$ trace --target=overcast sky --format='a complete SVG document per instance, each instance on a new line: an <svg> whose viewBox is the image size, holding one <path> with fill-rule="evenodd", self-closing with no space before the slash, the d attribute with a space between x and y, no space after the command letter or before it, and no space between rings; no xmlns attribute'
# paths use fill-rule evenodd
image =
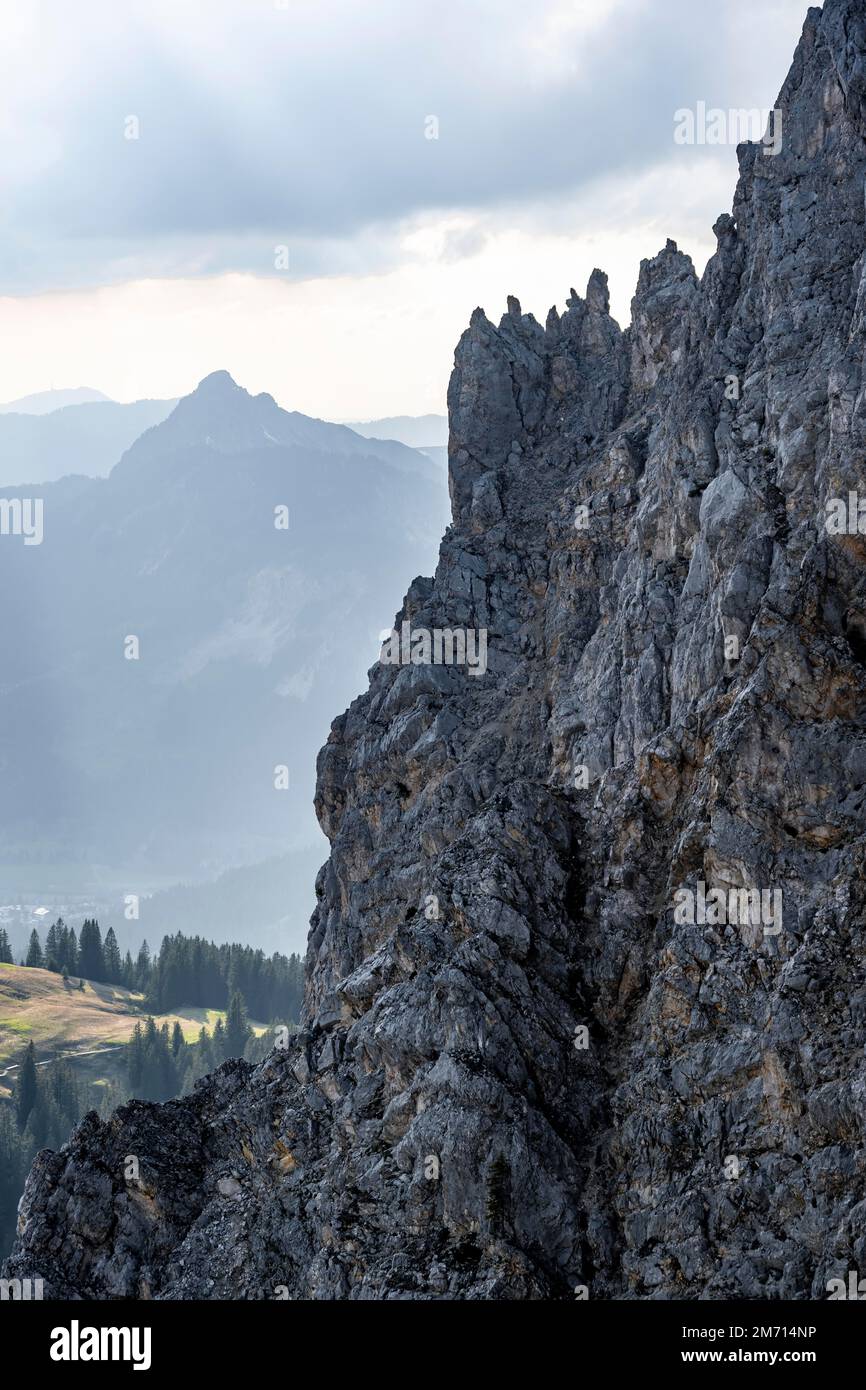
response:
<svg viewBox="0 0 866 1390"><path fill-rule="evenodd" d="M674 237L702 268L713 248L712 223L731 203L737 170L734 147L676 145L673 112L696 105L769 109L785 76L808 6L801 0L408 0L0 0L0 401L49 387L94 386L119 399L183 394L210 371L224 367L250 391L268 390L286 407L337 420L442 410L454 346L476 303L497 319L510 292L541 319L598 265L610 274L614 313L625 323L640 261Z"/></svg>

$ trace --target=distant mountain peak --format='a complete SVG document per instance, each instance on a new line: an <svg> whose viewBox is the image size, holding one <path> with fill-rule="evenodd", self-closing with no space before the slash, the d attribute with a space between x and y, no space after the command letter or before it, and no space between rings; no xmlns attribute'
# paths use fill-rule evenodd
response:
<svg viewBox="0 0 866 1390"><path fill-rule="evenodd" d="M429 460L397 441L363 437L347 427L283 409L267 391L254 395L236 382L227 370L217 370L205 376L191 393L180 399L171 414L161 424L142 435L125 454L118 467L126 469L156 458L172 458L174 467L180 452L204 450L225 455L275 448L300 448L321 453L375 457L401 471L414 473L429 470ZM428 473L432 479L437 475L434 469Z"/></svg>
<svg viewBox="0 0 866 1390"><path fill-rule="evenodd" d="M240 387L234 380L228 371L223 369L212 372L203 378L192 393L190 393L191 397L200 397L211 398L218 395L220 396L234 392L238 392L245 396L250 395L244 388Z"/></svg>

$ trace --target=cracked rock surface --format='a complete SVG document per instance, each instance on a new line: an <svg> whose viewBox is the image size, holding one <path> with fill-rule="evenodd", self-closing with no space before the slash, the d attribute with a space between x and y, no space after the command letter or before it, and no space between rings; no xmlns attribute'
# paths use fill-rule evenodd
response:
<svg viewBox="0 0 866 1390"><path fill-rule="evenodd" d="M40 1153L29 1179L6 1277L43 1277L47 1298L569 1299L583 1285L592 1299L823 1299L829 1279L866 1271L866 536L827 531L826 502L866 490L866 15L862 2L830 0L810 13L778 105L784 117L781 153L743 144L733 211L716 222L718 247L701 280L673 241L642 266L628 331L611 320L603 273L542 326L512 298L498 327L477 309L458 346L449 392L451 524L434 578L414 581L396 621L419 629L487 629L487 673L446 665L375 666L367 693L335 722L318 764L317 810L332 851L318 878L302 1032L260 1065L229 1062L182 1101L126 1105L105 1124L88 1115L60 1154ZM676 921L675 893L698 887L782 891L781 931L750 921ZM124 1179L125 1156L139 1157L139 1181Z"/></svg>

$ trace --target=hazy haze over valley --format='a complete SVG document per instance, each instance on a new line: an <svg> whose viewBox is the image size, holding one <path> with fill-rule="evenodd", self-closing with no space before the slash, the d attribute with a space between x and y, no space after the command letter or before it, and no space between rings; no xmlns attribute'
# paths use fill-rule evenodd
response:
<svg viewBox="0 0 866 1390"><path fill-rule="evenodd" d="M0 578L7 601L0 613L0 639L7 654L0 686L0 760L5 771L0 816L0 899L17 949L22 949L38 908L65 912L73 921L95 910L132 946L181 925L170 896L146 899L157 888L210 882L224 871L247 866L242 895L230 873L216 898L187 889L184 926L302 950L318 867L327 851L312 810L316 754L335 715L362 687L400 597L415 574L432 569L449 509L444 471L422 454L395 441L364 439L349 429L282 410L269 396L251 397L225 373L215 373L180 403L75 403L44 415L0 415L0 441L8 425L31 426L29 455L7 448L8 498L23 495L31 481L61 473L78 439L91 476L65 477L42 486L46 539L40 547L5 544L0 550ZM139 434L106 478L87 415L116 411L113 438ZM140 919L127 923L123 910L128 893L145 898ZM138 638L138 657L126 658L127 638ZM215 901L233 905L229 916L215 910ZM288 787L274 787L283 766Z"/></svg>

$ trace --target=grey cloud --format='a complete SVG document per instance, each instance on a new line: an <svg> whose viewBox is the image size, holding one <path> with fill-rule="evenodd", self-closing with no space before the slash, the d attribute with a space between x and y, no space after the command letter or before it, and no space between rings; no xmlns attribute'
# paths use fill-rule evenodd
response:
<svg viewBox="0 0 866 1390"><path fill-rule="evenodd" d="M628 178L654 162L677 157L672 144L673 111L700 98L723 105L771 106L806 7L797 0L719 6L710 0L618 1L604 24L582 37L563 30L549 71L526 44L562 6L561 0L429 4L414 0L372 0L367 4L293 2L287 9L241 0L163 9L142 4L66 6L50 2L17 56L20 74L2 73L11 120L0 143L15 142L2 187L6 211L0 262L0 289L13 293L154 275L200 274L232 269L275 274L273 247L288 244L291 275L370 271L395 257L394 227L402 220L433 209L485 209L572 197L604 175ZM124 121L132 114L140 121L140 139L124 139ZM425 117L439 118L439 140L425 140ZM468 254L457 240L445 254Z"/></svg>

